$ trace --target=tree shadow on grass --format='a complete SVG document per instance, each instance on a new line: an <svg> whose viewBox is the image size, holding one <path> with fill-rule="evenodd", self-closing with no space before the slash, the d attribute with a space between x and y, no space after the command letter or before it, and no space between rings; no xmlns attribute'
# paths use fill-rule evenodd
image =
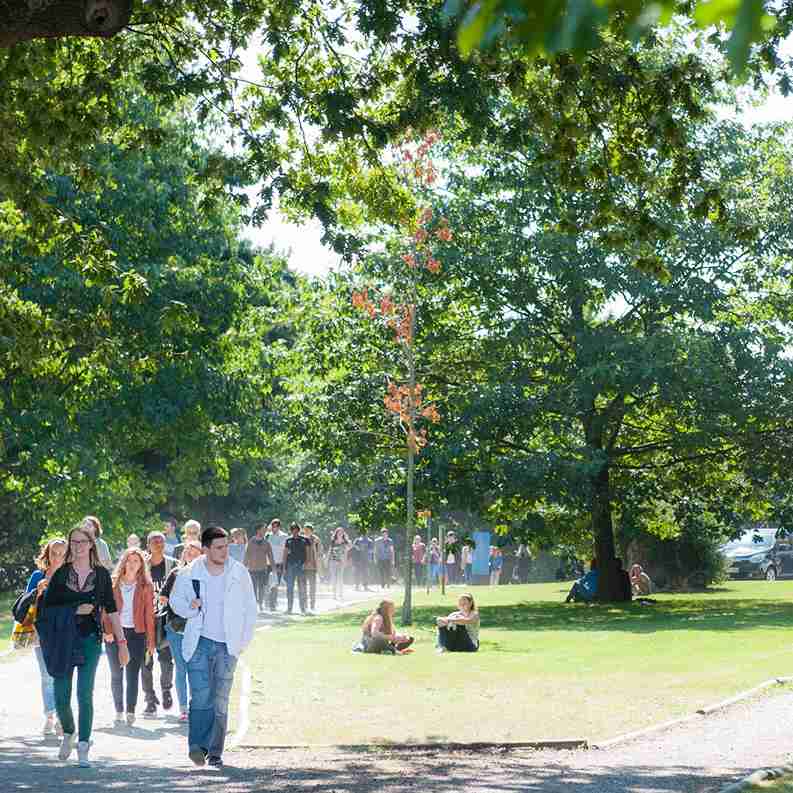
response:
<svg viewBox="0 0 793 793"><path fill-rule="evenodd" d="M314 793L440 793L505 793L535 791L546 793L669 793L692 790L709 793L749 773L752 769L736 767L704 780L704 769L684 766L598 765L597 753L517 754L509 752L478 754L420 751L412 754L365 750L357 753L330 750L304 751L245 751L226 753L226 767L220 771L191 768L180 758L159 755L148 746L144 756L134 762L103 761L98 752L90 769L80 769L73 763L59 764L53 747L42 747L40 740L17 738L6 742L0 750L0 777L3 793L78 791L82 793L103 793L110 788L115 793L172 793L199 789L208 793L283 793L304 790Z"/></svg>
<svg viewBox="0 0 793 793"><path fill-rule="evenodd" d="M570 631L587 632L618 631L639 634L685 630L707 631L746 630L776 628L788 630L793 621L793 603L755 599L691 598L682 597L674 600L661 600L654 604L593 605L556 603L544 601L530 601L507 605L483 606L480 610L482 626L491 629L523 631ZM324 625L358 629L366 612L325 615L321 619ZM434 622L440 611L436 606L414 608L414 625L419 628L434 630Z"/></svg>

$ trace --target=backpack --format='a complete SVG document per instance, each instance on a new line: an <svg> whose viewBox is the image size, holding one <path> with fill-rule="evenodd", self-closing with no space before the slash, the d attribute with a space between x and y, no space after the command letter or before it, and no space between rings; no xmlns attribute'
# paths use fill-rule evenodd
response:
<svg viewBox="0 0 793 793"><path fill-rule="evenodd" d="M177 633L183 633L186 626L187 620L179 615L171 612L172 615L168 624L173 631ZM200 581L197 579L192 579L192 582L196 598L200 600Z"/></svg>
<svg viewBox="0 0 793 793"><path fill-rule="evenodd" d="M38 591L34 588L31 592L23 591L18 597L12 607L12 615L15 621L20 624L24 622L29 610L36 602L38 595Z"/></svg>

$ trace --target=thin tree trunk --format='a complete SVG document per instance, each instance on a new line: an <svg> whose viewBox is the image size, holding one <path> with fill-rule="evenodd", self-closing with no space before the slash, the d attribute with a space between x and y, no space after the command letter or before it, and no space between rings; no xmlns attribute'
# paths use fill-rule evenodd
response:
<svg viewBox="0 0 793 793"><path fill-rule="evenodd" d="M405 547L405 591L402 614L402 625L412 625L412 580L413 576L412 551L412 537L415 531L414 479L415 473L415 451L413 445L413 439L408 438L408 462L406 496L407 505ZM409 404L410 426L411 431L415 432L416 414L417 414L415 393L416 385L416 371L414 351L414 345L416 326L416 291L414 283L411 295L411 320L410 339L406 347L408 359L409 381Z"/></svg>

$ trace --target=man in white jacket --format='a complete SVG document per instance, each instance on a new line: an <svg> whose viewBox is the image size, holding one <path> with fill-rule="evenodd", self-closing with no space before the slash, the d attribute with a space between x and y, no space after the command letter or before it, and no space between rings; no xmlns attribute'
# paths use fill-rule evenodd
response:
<svg viewBox="0 0 793 793"><path fill-rule="evenodd" d="M200 538L205 554L190 564L178 575L169 600L173 612L187 620L182 643L182 653L187 666L191 697L189 709L189 757L196 765L222 767L222 756L227 730L229 698L238 657L252 640L257 616L257 604L250 575L244 565L229 557L227 532L222 527L210 526L203 531Z"/></svg>

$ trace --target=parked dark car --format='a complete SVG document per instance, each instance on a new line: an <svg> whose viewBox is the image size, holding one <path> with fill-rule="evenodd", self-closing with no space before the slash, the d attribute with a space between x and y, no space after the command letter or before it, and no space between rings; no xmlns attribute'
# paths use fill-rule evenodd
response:
<svg viewBox="0 0 793 793"><path fill-rule="evenodd" d="M781 533L776 528L758 528L745 531L739 538L728 543L721 547L721 552L729 560L728 577L736 579L763 579L771 581L781 578L793 577L793 543L790 536Z"/></svg>

